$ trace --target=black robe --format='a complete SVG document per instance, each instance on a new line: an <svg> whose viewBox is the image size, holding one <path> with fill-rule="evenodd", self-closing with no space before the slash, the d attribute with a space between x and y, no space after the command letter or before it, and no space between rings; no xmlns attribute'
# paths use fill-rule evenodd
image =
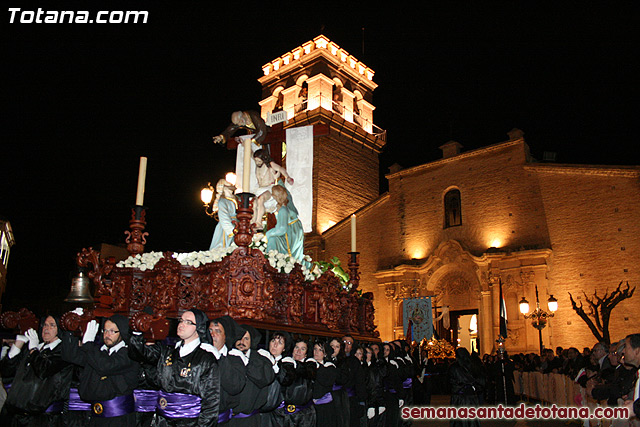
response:
<svg viewBox="0 0 640 427"><path fill-rule="evenodd" d="M403 387L403 372L401 367L396 360L386 360L387 375L385 379L385 392L384 396L386 411L386 425L391 427L401 425L399 405L399 400L404 400L405 394Z"/></svg>
<svg viewBox="0 0 640 427"><path fill-rule="evenodd" d="M7 410L13 414L12 425L48 426L63 425L61 411L49 414L45 413L48 407L56 402L63 408L64 402L68 400L69 390L73 369L73 365L62 360L62 346L60 342L54 349L46 349L29 351L25 345L20 354L10 359L6 357L2 362L2 369L3 377L14 377L5 403Z"/></svg>
<svg viewBox="0 0 640 427"><path fill-rule="evenodd" d="M384 392L384 379L387 374L387 365L382 361L376 360L368 364L364 363L364 371L365 385L367 392L365 403L368 412L371 407L375 414L373 418L367 418L367 427L381 427L385 426L386 416L386 410L380 414L380 407L385 407Z"/></svg>
<svg viewBox="0 0 640 427"><path fill-rule="evenodd" d="M274 413L279 421L276 425L303 427L312 427L316 426L316 415L312 400L313 386L313 381L315 374L315 362L296 362L294 370L294 378L292 383L282 389L283 399L282 407L275 409Z"/></svg>
<svg viewBox="0 0 640 427"><path fill-rule="evenodd" d="M271 362L266 358L258 353L257 346L250 351L249 361L246 367L246 384L242 392L233 399L233 408L234 418L230 421L230 426L260 426L260 417L256 412L256 415L246 418L240 418L234 415L239 414L248 415L258 410L266 404L269 390L268 387L275 380L275 374Z"/></svg>
<svg viewBox="0 0 640 427"><path fill-rule="evenodd" d="M144 344L144 338L140 335L134 335L131 339L129 351L134 360L141 360L156 366L158 384L161 390L170 393L179 393L195 395L201 397L201 410L198 418L167 418L158 413L157 417L160 421L157 425L186 426L203 426L216 425L217 421L220 401L220 386L219 367L214 355L198 347L184 357L180 356L179 347L175 348L159 343L149 346Z"/></svg>
<svg viewBox="0 0 640 427"><path fill-rule="evenodd" d="M332 400L330 403L321 403L323 398L327 395L331 396L332 389L338 374L337 366L330 362L325 362L317 367L313 388L312 399L313 397L316 413L317 426L336 426L340 417L337 409L336 402Z"/></svg>
<svg viewBox="0 0 640 427"><path fill-rule="evenodd" d="M335 407L339 414L335 427L346 427L349 425L350 415L350 408L349 399L345 385L348 383L350 378L349 365L346 357L341 358L333 357L330 360L337 366L337 375L333 392L332 390L332 395Z"/></svg>
<svg viewBox="0 0 640 427"><path fill-rule="evenodd" d="M62 340L62 359L84 367L80 374L80 382L78 388L78 393L83 400L91 402L106 401L116 397L132 394L138 383L140 366L130 359L126 346L110 354L109 351L101 351L99 343L85 343L81 346L78 346L79 339L68 333L64 333ZM136 421L135 412L117 417L104 418L96 417L91 418L91 425L135 426Z"/></svg>
<svg viewBox="0 0 640 427"><path fill-rule="evenodd" d="M228 355L221 355L218 360L220 379L220 403L219 414L224 414L230 410L232 410L238 395L242 392L246 384L246 367L238 356ZM219 423L226 425L229 422Z"/></svg>
<svg viewBox="0 0 640 427"><path fill-rule="evenodd" d="M475 407L479 406L479 400L478 393L482 392L483 380L472 374L468 367L462 366L458 361L449 367L449 378L451 385L451 406L460 407ZM450 426L458 427L480 426L478 419L450 419Z"/></svg>

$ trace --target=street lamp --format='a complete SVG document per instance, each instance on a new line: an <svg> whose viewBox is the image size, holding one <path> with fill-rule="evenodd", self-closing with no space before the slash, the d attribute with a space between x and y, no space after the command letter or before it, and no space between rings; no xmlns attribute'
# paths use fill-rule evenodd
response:
<svg viewBox="0 0 640 427"><path fill-rule="evenodd" d="M209 181L206 187L203 187L201 191L201 200L204 204L205 212L208 216L212 217L216 214L211 210L212 205L211 203L213 199L214 193L215 195L215 190Z"/></svg>
<svg viewBox="0 0 640 427"><path fill-rule="evenodd" d="M547 319L554 316L554 314L558 307L558 301L551 295L547 301L549 313L542 309L540 307L537 284L535 287L536 295L536 309L529 315L529 302L523 297L519 304L520 311L524 316L525 319L531 319L533 327L538 330L540 351L542 353L543 348L542 335L542 331L546 326L548 321Z"/></svg>
<svg viewBox="0 0 640 427"><path fill-rule="evenodd" d="M213 187L209 181L206 186L201 189L200 196L204 206L205 212L208 216L217 218L217 210L215 213L213 210L212 200L213 200L216 193L216 188ZM225 175L225 180L233 186L235 185L236 181L236 173L230 172ZM219 187L217 191L221 191Z"/></svg>

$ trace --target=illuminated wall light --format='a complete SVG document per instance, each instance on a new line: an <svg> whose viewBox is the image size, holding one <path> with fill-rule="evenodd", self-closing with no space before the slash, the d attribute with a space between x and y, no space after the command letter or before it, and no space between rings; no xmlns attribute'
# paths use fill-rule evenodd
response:
<svg viewBox="0 0 640 427"><path fill-rule="evenodd" d="M328 39L327 39L323 37L318 37L315 42L316 42L316 47L319 48L326 48L328 44Z"/></svg>
<svg viewBox="0 0 640 427"><path fill-rule="evenodd" d="M490 243L490 247L500 248L502 246L502 242L500 239L496 238L494 238Z"/></svg>
<svg viewBox="0 0 640 427"><path fill-rule="evenodd" d="M411 252L411 255L412 259L421 259L425 258L426 254L426 250L425 249L421 247L416 247L418 248L414 248Z"/></svg>
<svg viewBox="0 0 640 427"><path fill-rule="evenodd" d="M296 60L300 58L302 54L303 51L301 47L299 47L292 51L292 52L294 60Z"/></svg>
<svg viewBox="0 0 640 427"><path fill-rule="evenodd" d="M282 58L284 65L288 65L291 61L291 54L287 54L282 57Z"/></svg>
<svg viewBox="0 0 640 427"><path fill-rule="evenodd" d="M349 65L353 68L355 69L357 64L357 60L352 56L350 56L349 59Z"/></svg>
<svg viewBox="0 0 640 427"><path fill-rule="evenodd" d="M333 42L332 41L329 45L330 52L334 55L338 55L337 54L339 50L339 46L337 45Z"/></svg>
<svg viewBox="0 0 640 427"><path fill-rule="evenodd" d="M336 222L329 219L323 227L322 226L321 233L323 233L330 228L336 224Z"/></svg>
<svg viewBox="0 0 640 427"><path fill-rule="evenodd" d="M367 69L366 75L367 79L371 80L373 79L373 75L374 75L373 71L369 69Z"/></svg>
<svg viewBox="0 0 640 427"><path fill-rule="evenodd" d="M271 65L269 64L263 67L263 69L264 75L267 76L270 74L271 69Z"/></svg>
<svg viewBox="0 0 640 427"><path fill-rule="evenodd" d="M272 62L272 63L274 71L277 71L279 69L280 65L280 61L279 59Z"/></svg>
<svg viewBox="0 0 640 427"><path fill-rule="evenodd" d="M364 74L364 73L366 69L366 68L363 63L358 63L358 70L360 74Z"/></svg>
<svg viewBox="0 0 640 427"><path fill-rule="evenodd" d="M305 54L309 54L311 51L313 43L312 42L308 42L303 45L302 48Z"/></svg>

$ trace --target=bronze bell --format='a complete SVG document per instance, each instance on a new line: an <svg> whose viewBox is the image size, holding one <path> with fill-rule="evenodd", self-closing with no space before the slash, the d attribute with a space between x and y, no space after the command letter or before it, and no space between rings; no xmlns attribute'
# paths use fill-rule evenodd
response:
<svg viewBox="0 0 640 427"><path fill-rule="evenodd" d="M70 292L67 297L64 301L74 303L93 303L94 300L91 294L90 287L90 280L83 271L79 271L77 275L72 278L72 280Z"/></svg>

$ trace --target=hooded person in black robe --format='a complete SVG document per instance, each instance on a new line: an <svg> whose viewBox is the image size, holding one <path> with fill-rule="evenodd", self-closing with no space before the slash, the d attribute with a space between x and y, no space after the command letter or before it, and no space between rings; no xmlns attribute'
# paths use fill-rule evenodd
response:
<svg viewBox="0 0 640 427"><path fill-rule="evenodd" d="M313 345L313 357L317 364L312 396L316 412L317 426L335 426L338 422L340 415L338 411L332 395L333 387L337 378L338 370L334 363L329 360L329 356L334 350L323 340L316 340Z"/></svg>
<svg viewBox="0 0 640 427"><path fill-rule="evenodd" d="M337 338L333 338L328 342L332 352L328 352L328 360L335 364L338 371L336 380L332 392L332 397L339 415L336 423L336 427L348 427L350 419L350 410L349 397L345 385L349 380L349 366L346 354L344 341Z"/></svg>
<svg viewBox="0 0 640 427"><path fill-rule="evenodd" d="M377 358L372 348L368 346L365 350L365 354L363 362L365 381L365 385L367 392L366 400L367 420L366 427L384 427L386 424L386 412L384 396L384 380L387 374L387 366L385 362Z"/></svg>
<svg viewBox="0 0 640 427"><path fill-rule="evenodd" d="M483 392L484 386L484 380L483 375L473 361L467 349L463 347L458 347L455 352L456 356L456 360L449 368L449 378L451 385L451 406L460 407L478 407L480 402L479 395ZM450 419L450 426L456 427L480 426L478 419Z"/></svg>
<svg viewBox="0 0 640 427"><path fill-rule="evenodd" d="M211 352L217 360L219 368L221 389L220 398L220 406L218 420L218 425L226 425L230 420L233 413L232 405L236 398L242 391L246 384L246 368L239 354L239 350L233 351L236 342L243 336L244 332L230 316L226 315L221 317L214 319L209 323L209 335L212 340L212 345L203 346L206 350Z"/></svg>
<svg viewBox="0 0 640 427"><path fill-rule="evenodd" d="M295 361L286 355L291 353L293 342L291 335L285 331L274 332L269 343L269 350L258 349L258 352L270 361L275 375L275 380L268 386L267 398L266 402L260 409L261 427L270 427L281 426L284 422L282 414L276 414L276 409L283 404L284 400L283 390L287 387L292 384L295 378Z"/></svg>
<svg viewBox="0 0 640 427"><path fill-rule="evenodd" d="M84 368L80 374L80 382L78 388L79 395L83 400L92 403L90 425L103 426L135 426L136 421L133 391L138 383L139 365L129 358L127 347L129 336L128 319L120 315L113 315L104 322L103 344L93 343L99 328L98 324L94 319L88 324L80 347L78 338L68 333L64 333L62 341L62 356L64 360L80 365Z"/></svg>
<svg viewBox="0 0 640 427"><path fill-rule="evenodd" d="M27 332L27 344L19 338L11 348L6 358L2 360L2 378L14 377L6 401L6 409L11 415L11 426L27 425L32 426L58 426L63 425L62 414L65 402L68 398L73 366L69 363L62 360L62 349L60 337L61 330L58 317L48 316L42 320L39 335L32 329Z"/></svg>
<svg viewBox="0 0 640 427"><path fill-rule="evenodd" d="M282 425L286 427L312 427L316 425L316 414L312 399L313 389L313 382L315 378L316 368L316 362L312 359L307 359L308 347L307 341L299 340L294 341L294 345L292 357L282 358L283 365L293 364L294 378L290 385L282 388L283 401L279 407L275 409L274 413L280 421L277 425Z"/></svg>
<svg viewBox="0 0 640 427"><path fill-rule="evenodd" d="M213 355L208 351L202 349L200 345L212 343L207 327L208 319L205 313L197 309L192 309L183 313L179 321L177 333L181 340L174 348L160 343L145 345L142 335L134 335L131 341L130 354L135 359L156 365L157 380L160 387L156 420L156 426L208 426L217 424L220 396L220 386L219 367Z"/></svg>
<svg viewBox="0 0 640 427"><path fill-rule="evenodd" d="M240 352L239 356L245 365L246 369L246 383L242 392L233 398L232 408L233 412L229 425L234 427L247 426L260 427L259 409L266 404L268 395L268 388L275 378L275 374L270 360L258 352L258 346L262 338L258 330L248 325L240 325L240 329L245 331L242 338L236 342L235 349L232 353Z"/></svg>
<svg viewBox="0 0 640 427"><path fill-rule="evenodd" d="M393 427L401 425L400 412L399 408L403 405L405 397L405 390L403 387L404 374L403 369L398 362L395 347L392 343L383 343L383 359L386 365L387 375L385 378L385 391L384 396L386 411L386 426Z"/></svg>

